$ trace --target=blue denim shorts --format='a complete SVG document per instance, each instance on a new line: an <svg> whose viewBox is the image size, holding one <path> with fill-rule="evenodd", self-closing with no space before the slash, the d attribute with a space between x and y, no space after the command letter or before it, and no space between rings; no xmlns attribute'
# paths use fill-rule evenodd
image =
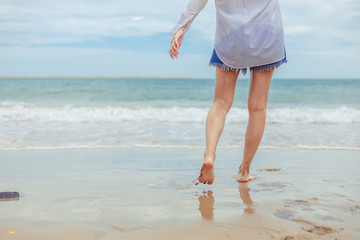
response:
<svg viewBox="0 0 360 240"><path fill-rule="evenodd" d="M217 55L217 54L214 48L212 56L209 63L210 66L220 67L221 68L228 71L229 70L233 70L237 72L241 71L243 74L244 75L246 74L247 70L247 68L233 68L226 65L221 61ZM250 71L267 71L272 69L273 68L278 68L281 64L286 63L287 63L286 55L286 51L284 48L285 56L282 60L269 64L258 66L250 67Z"/></svg>

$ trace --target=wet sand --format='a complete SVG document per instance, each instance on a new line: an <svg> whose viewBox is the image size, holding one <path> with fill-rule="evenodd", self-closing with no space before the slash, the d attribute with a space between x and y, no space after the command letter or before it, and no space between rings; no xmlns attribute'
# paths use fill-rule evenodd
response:
<svg viewBox="0 0 360 240"><path fill-rule="evenodd" d="M9 191L19 191L20 200L0 202L0 240L25 239L29 240L50 239L240 239L360 239L359 219L360 215L360 151L301 150L287 149L269 150L259 149L251 167L251 174L258 178L248 183L238 183L234 177L240 163L241 149L219 149L215 166L216 179L213 185L195 185L191 182L198 176L202 161L202 149L123 149L68 150L64 151L0 151L0 192Z"/></svg>

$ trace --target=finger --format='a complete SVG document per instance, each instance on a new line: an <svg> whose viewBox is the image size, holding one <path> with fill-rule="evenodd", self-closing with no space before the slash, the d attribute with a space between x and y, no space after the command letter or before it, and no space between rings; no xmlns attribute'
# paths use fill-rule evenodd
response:
<svg viewBox="0 0 360 240"><path fill-rule="evenodd" d="M177 45L178 43L177 38L173 38L171 41L170 48L170 52L169 50L171 57L172 55L172 59L174 57L178 58L179 50L179 45Z"/></svg>
<svg viewBox="0 0 360 240"><path fill-rule="evenodd" d="M173 51L176 51L176 48L173 44L170 49Z"/></svg>
<svg viewBox="0 0 360 240"><path fill-rule="evenodd" d="M174 55L177 56L178 54L179 53L177 48L173 46L172 49L171 49Z"/></svg>
<svg viewBox="0 0 360 240"><path fill-rule="evenodd" d="M173 59L174 55L173 52L170 46L169 53L170 55Z"/></svg>
<svg viewBox="0 0 360 240"><path fill-rule="evenodd" d="M174 39L175 41L174 40L176 48L180 48L179 47L178 39L176 38Z"/></svg>
<svg viewBox="0 0 360 240"><path fill-rule="evenodd" d="M178 56L179 52L179 47L174 46L173 51L174 49L174 53L175 51Z"/></svg>
<svg viewBox="0 0 360 240"><path fill-rule="evenodd" d="M177 56L175 55L174 52L171 51L170 56L171 54L172 59L175 59L173 58Z"/></svg>
<svg viewBox="0 0 360 240"><path fill-rule="evenodd" d="M176 47L176 42L174 41L171 46L171 48L176 49L180 48L177 46Z"/></svg>
<svg viewBox="0 0 360 240"><path fill-rule="evenodd" d="M173 50L172 49L172 44L171 44L169 49L169 53L172 54Z"/></svg>
<svg viewBox="0 0 360 240"><path fill-rule="evenodd" d="M175 53L173 49L171 48L169 51L172 56L175 56Z"/></svg>
<svg viewBox="0 0 360 240"><path fill-rule="evenodd" d="M177 57L178 55L178 53L176 51L172 50L171 52L173 56Z"/></svg>

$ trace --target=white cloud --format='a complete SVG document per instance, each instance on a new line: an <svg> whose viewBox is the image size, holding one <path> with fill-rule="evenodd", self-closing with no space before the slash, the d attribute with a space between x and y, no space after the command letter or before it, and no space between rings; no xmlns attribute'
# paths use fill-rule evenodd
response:
<svg viewBox="0 0 360 240"><path fill-rule="evenodd" d="M107 0L103 1L87 0L65 0L61 1L49 0L2 0L0 4L0 43L13 44L22 44L63 43L80 42L108 37L148 36L160 33L168 33L180 16L181 12L189 0ZM353 0L335 0L331 1L323 0L279 0L284 21L285 33L292 40L298 36L307 36L317 41L324 39L330 39L346 41L354 44L360 41L360 2ZM206 7L193 24L191 29L200 40L213 41L215 26L215 18L214 1L210 0Z"/></svg>
<svg viewBox="0 0 360 240"><path fill-rule="evenodd" d="M27 1L14 0L10 1L1 1L0 6L0 35L1 33L0 43L13 44L29 44L83 42L87 40L91 40L107 37L147 36L159 33L168 33L175 23L174 16L180 14L180 10L185 6L183 1L167 0L161 0L147 1L143 0L101 1L87 1L83 0L71 1L49 1L33 0Z"/></svg>
<svg viewBox="0 0 360 240"><path fill-rule="evenodd" d="M131 19L134 21L140 21L146 19L142 16L136 16Z"/></svg>
<svg viewBox="0 0 360 240"><path fill-rule="evenodd" d="M285 32L292 40L301 35L305 35L316 44L338 44L338 40L340 39L349 43L357 44L360 40L360 2L352 0L335 0L331 1L321 0L280 0L281 7L284 21Z"/></svg>

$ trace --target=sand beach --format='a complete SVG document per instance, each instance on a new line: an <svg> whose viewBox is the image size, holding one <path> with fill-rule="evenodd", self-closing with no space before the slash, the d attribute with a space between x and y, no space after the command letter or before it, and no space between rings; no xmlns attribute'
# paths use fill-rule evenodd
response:
<svg viewBox="0 0 360 240"><path fill-rule="evenodd" d="M238 149L219 149L215 167L216 180L213 185L195 185L191 182L198 174L201 161L202 149L174 149L119 148L115 149L7 151L0 151L0 191L18 191L21 198L17 201L0 202L0 240L15 239L79 239L264 239L360 239L360 228L358 222L360 214L360 176L359 151L277 149L258 149L250 172L258 178L248 183L237 183L235 176L242 150Z"/></svg>

